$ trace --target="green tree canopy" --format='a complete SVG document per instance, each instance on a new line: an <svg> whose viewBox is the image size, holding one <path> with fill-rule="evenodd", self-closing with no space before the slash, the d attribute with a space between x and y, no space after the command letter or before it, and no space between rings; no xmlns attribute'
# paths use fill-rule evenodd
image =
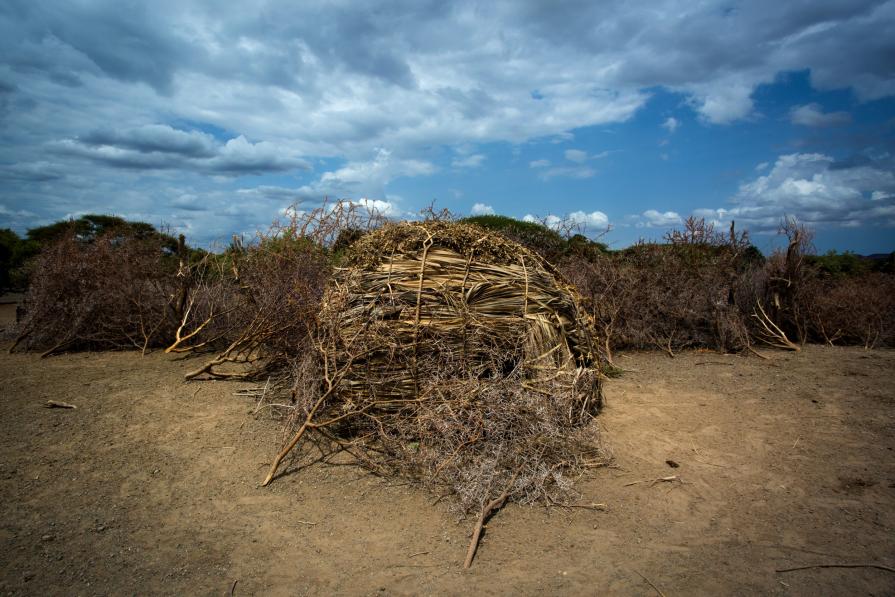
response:
<svg viewBox="0 0 895 597"><path fill-rule="evenodd" d="M64 220L44 226L29 229L26 237L42 246L52 243L69 234L74 234L76 238L84 242L91 242L101 235L114 234L142 239L157 238L162 241L165 248L173 252L177 250L177 239L168 234L157 231L153 225L138 221L134 222L128 221L118 216L95 214L86 214L76 219Z"/></svg>

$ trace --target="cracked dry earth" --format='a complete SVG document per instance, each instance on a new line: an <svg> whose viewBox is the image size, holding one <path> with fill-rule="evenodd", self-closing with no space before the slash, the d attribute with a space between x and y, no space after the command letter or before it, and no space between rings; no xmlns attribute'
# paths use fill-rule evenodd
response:
<svg viewBox="0 0 895 597"><path fill-rule="evenodd" d="M283 437L280 422L252 415L254 402L233 394L251 384L224 382L182 383L182 374L196 365L161 354L108 353L74 354L46 359L20 354L0 356L0 595L416 595L420 594L691 595L890 595L895 593L895 573L876 568L814 568L781 573L777 570L819 564L895 565L895 351L808 346L800 353L768 352L769 360L690 351L672 359L660 353L628 353L616 359L628 372L606 383L607 406L598 421L615 456L615 467L593 471L579 481L583 503L606 503L606 511L508 506L491 519L471 570L461 568L474 519L458 520L446 504L415 488L377 478L353 466L291 466L268 489L258 486ZM75 404L75 410L42 408L48 399Z"/></svg>

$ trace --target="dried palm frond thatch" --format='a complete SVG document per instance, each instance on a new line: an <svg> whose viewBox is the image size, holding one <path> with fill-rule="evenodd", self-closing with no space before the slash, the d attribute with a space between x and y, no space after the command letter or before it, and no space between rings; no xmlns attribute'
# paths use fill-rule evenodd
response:
<svg viewBox="0 0 895 597"><path fill-rule="evenodd" d="M446 358L461 376L483 379L506 376L517 370L524 385L537 392L548 392L557 380L577 389L578 406L569 415L573 421L599 407L599 385L580 383L596 367L597 357L592 326L585 311L580 309L575 291L563 281L551 265L532 252L511 241L472 225L429 221L421 224L407 223L387 226L357 242L347 260L347 267L338 272L324 309L323 320L339 322L337 347L354 337L356 345L368 345L364 356L356 357L341 383L340 394L362 404L372 401L418 396L424 380L443 377ZM343 366L352 350L336 351L330 357L335 368Z"/></svg>

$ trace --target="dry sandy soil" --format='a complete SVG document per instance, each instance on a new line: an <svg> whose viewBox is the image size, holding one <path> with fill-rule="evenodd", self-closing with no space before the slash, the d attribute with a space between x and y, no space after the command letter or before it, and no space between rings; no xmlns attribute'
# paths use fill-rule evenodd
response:
<svg viewBox="0 0 895 597"><path fill-rule="evenodd" d="M895 568L895 351L809 347L799 354L770 353L770 360L692 352L671 359L659 353L629 354L618 359L629 372L606 383L608 405L599 420L617 465L592 472L579 482L583 503L606 503L607 511L509 506L492 518L471 571L461 569L473 520L458 520L448 505L417 489L374 477L356 467L319 464L290 469L266 489L258 486L282 438L280 423L252 413L253 401L233 394L250 384L180 381L195 362L126 353L77 354L45 359L23 354L0 355L0 594L79 595L228 595L430 594L689 595L758 594L895 594L895 573L876 568L819 568L781 573L777 570L816 564L873 564ZM50 399L76 404L77 410L41 408Z"/></svg>

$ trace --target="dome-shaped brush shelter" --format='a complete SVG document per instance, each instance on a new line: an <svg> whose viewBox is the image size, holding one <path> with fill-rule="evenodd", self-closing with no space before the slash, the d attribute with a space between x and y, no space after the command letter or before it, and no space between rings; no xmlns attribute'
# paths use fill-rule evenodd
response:
<svg viewBox="0 0 895 597"><path fill-rule="evenodd" d="M601 405L601 378L593 326L574 291L548 263L529 250L493 232L465 223L429 222L389 224L362 237L350 247L327 290L314 338L317 349L298 369L295 391L299 415L297 432L276 458L264 483L269 483L283 458L309 429L319 430L373 470L405 478L456 497L463 510L481 509L467 564L471 561L484 518L505 501L561 503L572 491L568 474L605 463L595 425L587 425Z"/></svg>

